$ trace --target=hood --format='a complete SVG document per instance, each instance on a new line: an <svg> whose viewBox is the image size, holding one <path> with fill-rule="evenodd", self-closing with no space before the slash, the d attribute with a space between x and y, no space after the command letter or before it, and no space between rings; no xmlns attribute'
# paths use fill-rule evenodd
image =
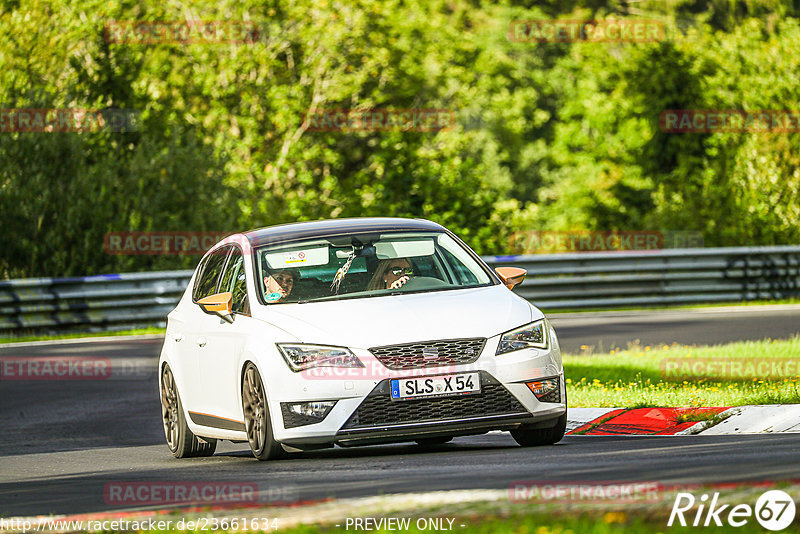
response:
<svg viewBox="0 0 800 534"><path fill-rule="evenodd" d="M253 317L276 325L302 342L363 348L419 341L474 337L491 337L527 323L544 315L501 284L488 287L375 297L313 303L259 306Z"/></svg>

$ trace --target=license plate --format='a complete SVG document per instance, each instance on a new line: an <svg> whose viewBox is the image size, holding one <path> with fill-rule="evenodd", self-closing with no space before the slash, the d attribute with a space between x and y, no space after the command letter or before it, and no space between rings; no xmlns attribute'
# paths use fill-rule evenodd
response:
<svg viewBox="0 0 800 534"><path fill-rule="evenodd" d="M478 372L430 377L420 377L404 379L391 379L391 400L406 400L425 397L472 394L480 392L480 381Z"/></svg>

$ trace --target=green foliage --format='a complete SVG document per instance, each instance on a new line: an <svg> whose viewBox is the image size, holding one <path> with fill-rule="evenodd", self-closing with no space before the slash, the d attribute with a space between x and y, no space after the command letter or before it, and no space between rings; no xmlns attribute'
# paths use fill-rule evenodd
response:
<svg viewBox="0 0 800 534"><path fill-rule="evenodd" d="M699 230L709 245L751 245L799 242L800 180L796 134L667 134L658 129L658 116L664 109L796 109L800 34L794 5L776 0L652 1L600 0L544 3L531 9L509 3L454 1L199 1L188 7L172 3L20 0L0 3L0 106L4 108L138 109L141 127L135 132L1 132L0 142L0 209L4 242L0 255L0 277L64 276L191 266L196 256L112 256L103 251L103 235L113 231L237 231L283 222L354 216L422 216L450 227L482 254L508 253L511 233L529 230ZM657 43L521 43L508 40L509 22L524 19L600 19L608 17L652 18L665 24L667 40ZM103 29L111 21L177 21L189 18L216 21L251 21L261 29L257 43L136 44L106 42ZM446 109L455 112L456 127L436 133L392 131L314 132L303 121L308 112L345 108Z"/></svg>
<svg viewBox="0 0 800 534"><path fill-rule="evenodd" d="M679 406L686 407L732 406L791 403L800 401L799 377L793 363L800 354L800 336L786 340L745 341L713 346L681 346L676 344L652 347L629 344L627 349L613 349L608 353L593 353L594 347L582 346L582 354L564 355L565 375L567 379L567 394L571 406L599 406L629 408L650 406L671 407ZM772 366L773 374L758 373L757 369L765 360ZM767 359L753 358L754 354L769 354Z"/></svg>

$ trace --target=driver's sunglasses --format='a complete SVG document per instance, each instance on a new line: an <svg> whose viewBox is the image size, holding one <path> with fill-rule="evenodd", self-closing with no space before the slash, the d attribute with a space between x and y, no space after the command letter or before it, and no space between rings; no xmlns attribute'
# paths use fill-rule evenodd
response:
<svg viewBox="0 0 800 534"><path fill-rule="evenodd" d="M394 268L390 269L390 271L393 275L398 276L404 275L408 276L412 276L413 274L413 269L411 268L401 268L397 267L399 268Z"/></svg>

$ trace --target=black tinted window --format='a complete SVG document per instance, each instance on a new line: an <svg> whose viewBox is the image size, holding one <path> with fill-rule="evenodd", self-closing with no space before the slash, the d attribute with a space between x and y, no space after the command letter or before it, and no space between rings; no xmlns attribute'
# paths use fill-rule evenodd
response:
<svg viewBox="0 0 800 534"><path fill-rule="evenodd" d="M454 270L460 284L465 285L476 284L478 281L475 275L459 261L448 251L443 249L442 252L452 269Z"/></svg>
<svg viewBox="0 0 800 534"><path fill-rule="evenodd" d="M216 293L217 283L225 262L226 257L231 247L224 247L214 252L206 258L200 272L200 277L195 287L194 298L195 301Z"/></svg>
<svg viewBox="0 0 800 534"><path fill-rule="evenodd" d="M358 298L384 295L389 291L436 291L493 284L492 280L483 266L472 257L468 249L444 232L388 232L384 234L370 235L337 236L334 240L322 238L263 246L257 252L256 287L265 303L274 304L344 298ZM391 271L411 270L406 275L408 284L392 288L388 286L390 277L401 277ZM283 297L276 287L277 282L274 277L291 275L293 282L290 290L283 288Z"/></svg>
<svg viewBox="0 0 800 534"><path fill-rule="evenodd" d="M241 313L245 311L247 298L247 294L243 256L239 249L235 247L225 269L219 291L222 292L229 292L233 293L232 311Z"/></svg>

